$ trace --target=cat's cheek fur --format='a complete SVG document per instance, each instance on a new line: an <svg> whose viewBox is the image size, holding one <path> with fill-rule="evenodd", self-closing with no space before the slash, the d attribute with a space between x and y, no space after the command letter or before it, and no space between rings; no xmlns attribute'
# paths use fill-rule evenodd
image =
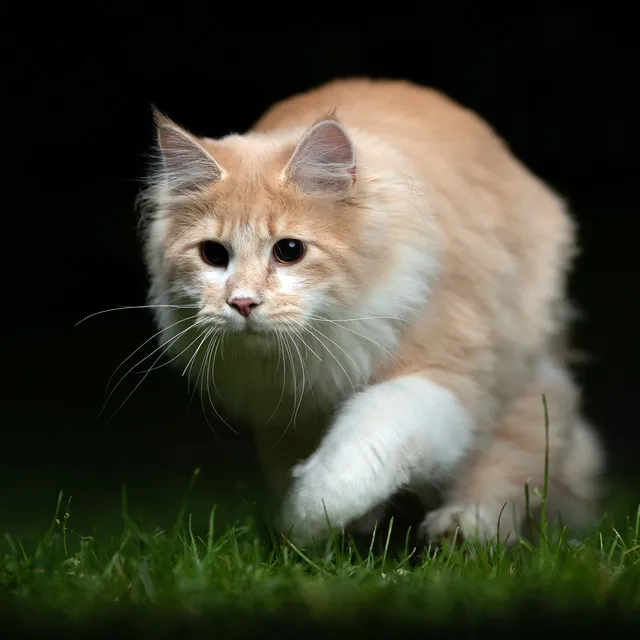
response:
<svg viewBox="0 0 640 640"><path fill-rule="evenodd" d="M201 278L201 282L203 286L214 286L223 287L228 279L228 274L225 269L210 267L203 272Z"/></svg>
<svg viewBox="0 0 640 640"><path fill-rule="evenodd" d="M350 398L345 404L318 448L307 460L293 468L293 485L283 507L282 526L300 544L325 536L329 524L336 529L346 526L385 502L400 489L427 482L435 482L449 475L469 449L473 434L473 419L449 390L431 381L427 374L416 374L396 378L370 387Z"/></svg>
<svg viewBox="0 0 640 640"><path fill-rule="evenodd" d="M294 294L299 292L304 282L303 278L287 271L286 269L280 269L278 273L278 281L279 289L282 293L289 294Z"/></svg>

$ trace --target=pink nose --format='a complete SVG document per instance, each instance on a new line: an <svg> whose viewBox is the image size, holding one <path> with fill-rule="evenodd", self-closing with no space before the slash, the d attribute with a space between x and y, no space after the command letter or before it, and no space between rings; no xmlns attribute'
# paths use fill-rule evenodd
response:
<svg viewBox="0 0 640 640"><path fill-rule="evenodd" d="M242 316L246 318L250 315L252 311L259 304L251 298L234 298L228 302L229 305L236 308L236 309Z"/></svg>

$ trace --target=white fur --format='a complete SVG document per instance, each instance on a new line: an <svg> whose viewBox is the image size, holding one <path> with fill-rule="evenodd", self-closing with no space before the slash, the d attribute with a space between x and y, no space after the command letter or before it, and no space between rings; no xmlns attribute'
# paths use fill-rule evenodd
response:
<svg viewBox="0 0 640 640"><path fill-rule="evenodd" d="M326 532L328 520L332 527L343 527L386 501L401 488L425 482L433 482L447 475L466 452L472 438L472 419L450 392L418 374L399 378L373 386L350 398L342 409L319 447L307 461L294 467L293 474L296 480L284 507L283 526L292 529L293 538L303 543Z"/></svg>
<svg viewBox="0 0 640 640"><path fill-rule="evenodd" d="M226 282L229 276L229 273L227 269L216 267L209 267L203 271L201 276L204 283L217 285L222 287Z"/></svg>
<svg viewBox="0 0 640 640"><path fill-rule="evenodd" d="M237 287L232 290L229 296L229 301L235 299L239 299L246 298L251 299L259 303L260 299L257 292L253 289L248 287Z"/></svg>
<svg viewBox="0 0 640 640"><path fill-rule="evenodd" d="M304 280L289 271L285 269L280 269L278 273L278 282L283 293L289 294L298 292L302 287Z"/></svg>

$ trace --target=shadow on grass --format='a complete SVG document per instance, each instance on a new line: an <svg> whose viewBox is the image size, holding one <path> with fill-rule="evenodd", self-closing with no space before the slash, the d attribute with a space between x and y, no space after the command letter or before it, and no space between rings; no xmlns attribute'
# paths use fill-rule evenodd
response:
<svg viewBox="0 0 640 640"><path fill-rule="evenodd" d="M634 637L640 627L640 613L627 610L613 602L604 603L598 607L579 603L569 606L554 606L543 594L526 596L510 602L503 612L485 612L480 605L470 603L457 605L454 612L445 616L424 615L415 605L414 598L405 606L391 610L385 594L376 595L368 594L366 602L350 603L349 610L318 614L312 607L295 600L281 600L278 611L248 610L242 607L226 606L198 614L175 610L115 605L87 615L71 618L53 610L19 605L14 601L0 600L0 619L5 637L43 636L109 638L131 637L228 638L301 638L303 634L315 633L329 638L337 633L342 637L393 637L399 635L433 633L457 637L479 638L486 634L499 632L513 634L513 637L533 636L543 632L556 632L595 638Z"/></svg>

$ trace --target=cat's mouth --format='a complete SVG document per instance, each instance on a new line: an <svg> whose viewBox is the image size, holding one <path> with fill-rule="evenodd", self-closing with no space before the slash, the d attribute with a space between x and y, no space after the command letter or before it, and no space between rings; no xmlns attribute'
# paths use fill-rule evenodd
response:
<svg viewBox="0 0 640 640"><path fill-rule="evenodd" d="M244 317L238 313L232 314L225 310L221 313L208 313L204 310L199 314L207 325L221 329L230 334L242 335L259 338L273 335L289 330L291 326L299 323L298 317L278 313L272 316L256 312Z"/></svg>
<svg viewBox="0 0 640 640"><path fill-rule="evenodd" d="M251 316L247 318L240 317L231 319L226 317L225 328L226 330L232 333L237 333L252 336L259 336L273 333L274 329L269 322L259 318Z"/></svg>

